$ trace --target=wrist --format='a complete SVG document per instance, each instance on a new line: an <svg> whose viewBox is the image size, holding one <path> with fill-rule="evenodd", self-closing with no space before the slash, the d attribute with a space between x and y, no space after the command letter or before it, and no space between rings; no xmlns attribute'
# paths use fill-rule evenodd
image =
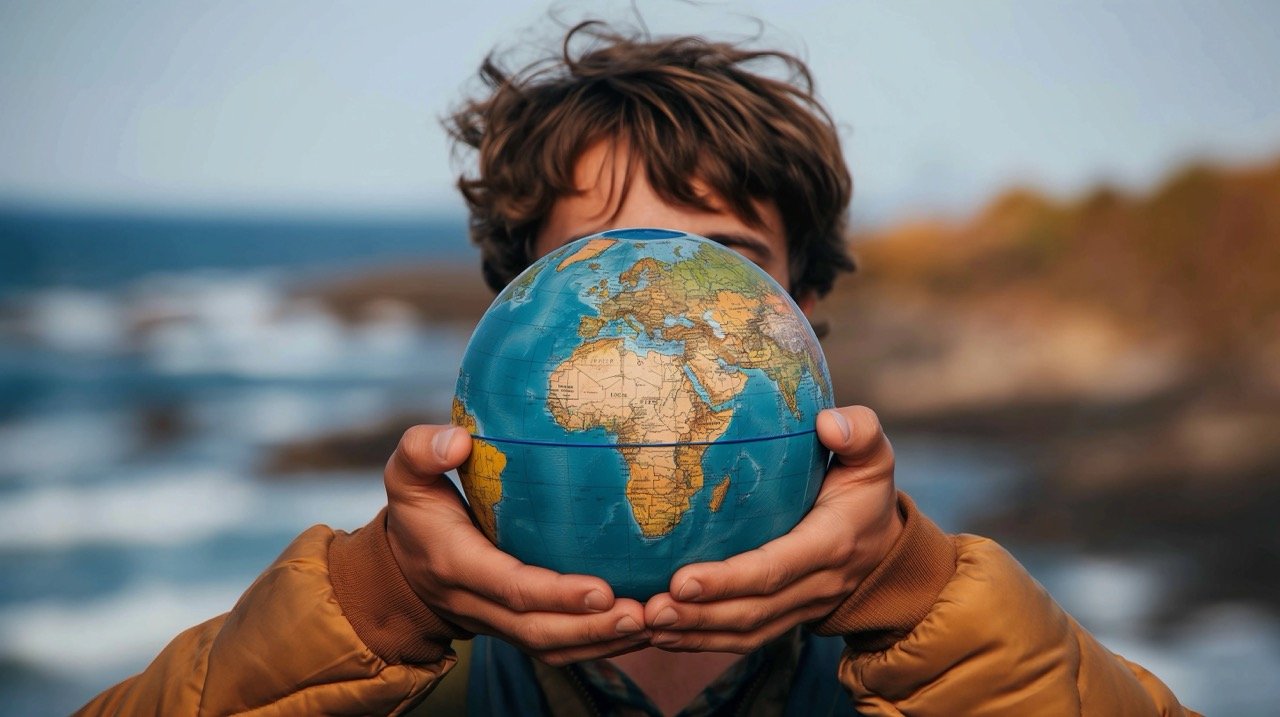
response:
<svg viewBox="0 0 1280 717"><path fill-rule="evenodd" d="M899 493L894 525L889 528L894 539L884 558L832 614L814 626L815 633L831 635L843 635L852 649L864 652L884 649L911 632L928 613L942 589L955 573L956 551L951 539L916 508L913 501L904 493Z"/></svg>
<svg viewBox="0 0 1280 717"><path fill-rule="evenodd" d="M444 655L451 639L471 636L434 613L417 595L407 581L392 553L386 529L386 513L385 509L366 526L352 533L338 532L331 544L329 555L330 579L335 597L355 632L372 652L389 664L423 664L437 661Z"/></svg>

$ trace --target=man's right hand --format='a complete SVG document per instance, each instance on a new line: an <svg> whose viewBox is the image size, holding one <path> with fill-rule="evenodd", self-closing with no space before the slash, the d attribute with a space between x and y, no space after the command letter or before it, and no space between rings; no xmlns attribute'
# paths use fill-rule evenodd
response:
<svg viewBox="0 0 1280 717"><path fill-rule="evenodd" d="M615 599L609 585L595 576L561 574L523 563L495 547L473 523L460 495L443 473L459 466L471 452L471 437L460 427L419 425L407 430L386 466L384 477L388 497L387 530L391 550L404 576L423 602L440 616L471 632L497 636L550 665L559 665L627 652L647 645L643 605L631 599Z"/></svg>

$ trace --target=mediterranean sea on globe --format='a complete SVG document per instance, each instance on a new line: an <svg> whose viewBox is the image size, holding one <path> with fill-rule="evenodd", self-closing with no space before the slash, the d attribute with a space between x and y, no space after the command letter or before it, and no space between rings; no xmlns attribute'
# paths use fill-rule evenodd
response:
<svg viewBox="0 0 1280 717"><path fill-rule="evenodd" d="M773 278L738 253L701 237L665 229L617 229L577 240L538 260L501 292L475 329L462 361L452 419L473 434L473 449L458 475L477 524L497 546L524 562L561 572L597 575L609 583L617 595L644 600L667 589L672 573L687 563L722 559L757 547L789 531L813 505L829 458L814 432L817 412L832 405L832 388L822 351L805 316Z"/></svg>

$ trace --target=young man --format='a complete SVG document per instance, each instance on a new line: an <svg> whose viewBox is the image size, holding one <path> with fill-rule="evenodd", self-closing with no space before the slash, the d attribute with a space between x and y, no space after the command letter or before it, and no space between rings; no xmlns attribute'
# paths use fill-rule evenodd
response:
<svg viewBox="0 0 1280 717"><path fill-rule="evenodd" d="M247 591L232 611L179 635L146 671L100 695L84 712L321 714L394 713L437 706L426 696L455 663L450 641L478 635L467 676L473 714L774 714L849 712L850 702L861 714L1189 714L1155 677L1105 650L1051 600L1011 557L987 539L943 534L893 487L893 452L868 408L828 410L817 418L818 437L837 455L814 507L793 531L753 552L680 569L667 592L644 603L616 598L602 580L532 568L497 550L478 531L443 474L467 458L471 440L460 428L421 426L408 430L386 468L387 509L353 535L316 527L301 535ZM805 66L794 58L692 39L633 40L588 25L571 31L563 56L510 76L489 62L482 70L492 93L464 107L450 122L455 139L478 152L478 172L461 180L488 284L498 290L533 260L580 236L613 227L644 225L679 228L719 240L761 265L809 310L841 271L851 270L843 231L851 184L831 121L815 100ZM777 62L794 75L786 81L752 71L759 62Z"/></svg>

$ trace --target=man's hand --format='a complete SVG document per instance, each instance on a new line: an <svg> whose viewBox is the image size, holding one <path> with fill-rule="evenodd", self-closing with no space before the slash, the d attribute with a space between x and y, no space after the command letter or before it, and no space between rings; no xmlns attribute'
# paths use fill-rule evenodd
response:
<svg viewBox="0 0 1280 717"><path fill-rule="evenodd" d="M893 451L873 411L863 406L822 411L817 420L818 437L836 456L811 511L792 531L758 548L721 561L686 565L673 575L669 592L653 597L645 606L645 622L653 633L651 644L668 650L749 652L802 623L824 618L837 608L886 555L902 530L902 518L896 506Z"/></svg>
<svg viewBox="0 0 1280 717"><path fill-rule="evenodd" d="M384 472L388 500L387 529L391 550L403 574L420 598L437 614L469 631L497 636L553 666L626 652L646 645L643 606L634 600L615 599L609 586L599 578L582 575L565 575L525 564L497 548L475 527L456 489L442 473L461 465L471 450L471 438L464 429L447 426L417 426L406 431Z"/></svg>

